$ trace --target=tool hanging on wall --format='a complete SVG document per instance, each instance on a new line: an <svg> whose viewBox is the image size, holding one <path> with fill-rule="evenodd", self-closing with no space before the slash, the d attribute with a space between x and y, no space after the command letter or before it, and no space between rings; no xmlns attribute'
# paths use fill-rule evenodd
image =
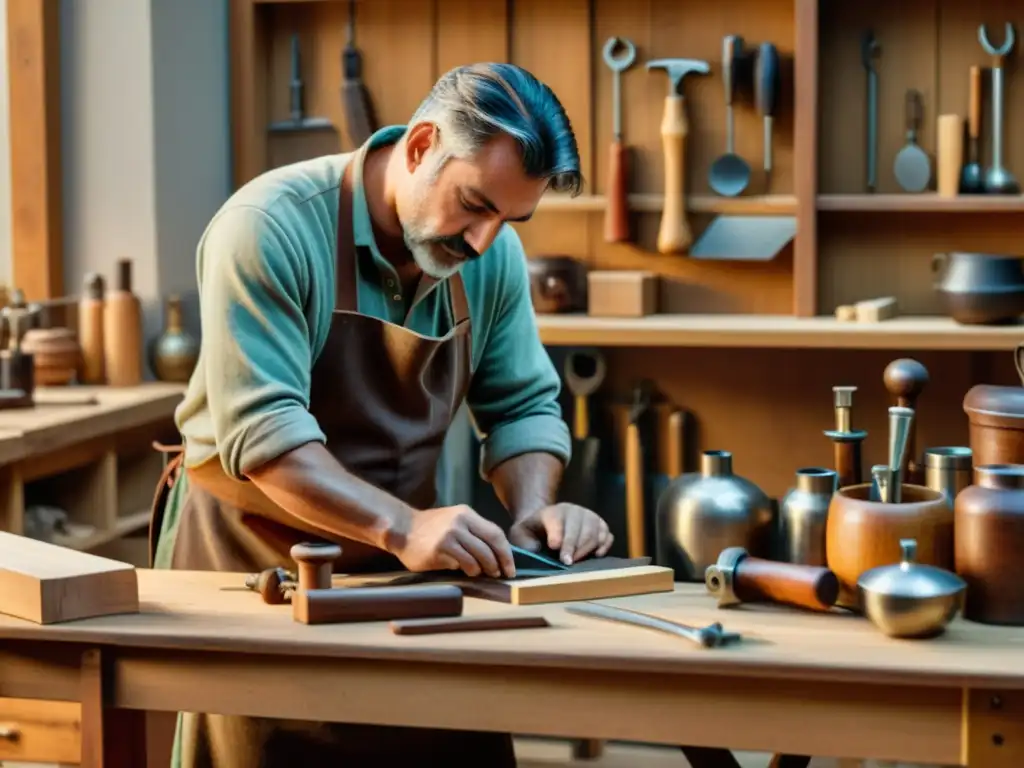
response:
<svg viewBox="0 0 1024 768"><path fill-rule="evenodd" d="M970 67L969 94L967 160L961 172L959 191L964 194L976 194L984 191L984 176L980 163L980 132L981 110L981 68L975 65Z"/></svg>
<svg viewBox="0 0 1024 768"><path fill-rule="evenodd" d="M765 176L765 189L769 189L773 167L773 122L779 96L780 79L779 55L776 47L770 42L760 44L755 64L754 82L755 102L763 120L763 168Z"/></svg>
<svg viewBox="0 0 1024 768"><path fill-rule="evenodd" d="M657 240L657 248L660 253L675 253L685 251L692 242L692 233L686 218L685 190L686 170L686 139L688 132L688 124L682 87L684 79L691 74L708 74L710 70L709 62L689 59L660 59L647 62L647 70L662 69L667 73L669 81L668 94L665 99L663 115L660 131L662 139L665 171L664 205Z"/></svg>
<svg viewBox="0 0 1024 768"><path fill-rule="evenodd" d="M634 389L632 406L630 410L626 436L625 466L627 543L629 558L646 557L647 545L646 494L646 468L640 430L640 423L650 407L652 386L650 382L644 380Z"/></svg>
<svg viewBox="0 0 1024 768"><path fill-rule="evenodd" d="M1002 154L1003 132L1003 119L1005 102L1004 79L1004 60L1011 52L1015 43L1014 26L1008 21L1005 26L1005 36L1003 44L998 48L992 45L989 38L986 25L982 24L978 30L979 41L984 49L993 59L991 72L992 142L992 164L986 171L984 183L986 193L994 194L1016 194L1020 192L1020 187L1014 176L1003 164Z"/></svg>
<svg viewBox="0 0 1024 768"><path fill-rule="evenodd" d="M301 67L300 39L298 34L292 34L290 41L290 49L289 115L288 119L272 122L269 127L269 131L276 133L289 133L301 131L313 131L334 130L334 125L325 117L306 117L304 106L304 86Z"/></svg>
<svg viewBox="0 0 1024 768"><path fill-rule="evenodd" d="M629 165L628 149L623 143L621 94L621 73L633 65L636 58L636 48L630 40L613 36L606 41L603 51L604 62L612 71L613 140L610 148L604 234L606 242L626 242L630 240L630 230L628 197Z"/></svg>
<svg viewBox="0 0 1024 768"><path fill-rule="evenodd" d="M921 93L914 89L909 89L905 96L906 144L898 153L894 163L894 174L901 188L908 192L919 193L927 189L931 179L931 161L918 143L918 136L923 116L923 101Z"/></svg>
<svg viewBox="0 0 1024 768"><path fill-rule="evenodd" d="M869 193L877 191L878 138L878 76L875 64L882 49L871 30L864 32L861 49L862 63L866 73L866 188Z"/></svg>
<svg viewBox="0 0 1024 768"><path fill-rule="evenodd" d="M362 56L355 44L356 22L356 0L350 0L347 27L347 42L342 54L343 81L342 94L347 133L354 148L362 145L377 129L376 117L368 91L362 81Z"/></svg>
<svg viewBox="0 0 1024 768"><path fill-rule="evenodd" d="M750 178L750 167L744 159L735 153L734 112L733 102L735 94L736 68L737 60L741 58L743 51L743 39L735 35L728 35L723 38L722 61L722 79L724 88L726 111L726 152L714 161L709 172L709 184L714 191L723 196L737 196L746 189Z"/></svg>
<svg viewBox="0 0 1024 768"><path fill-rule="evenodd" d="M566 469L561 488L560 499L592 509L597 505L598 464L601 454L601 442L592 429L590 413L590 399L603 383L606 373L605 358L598 351L571 351L564 361L564 377L567 388L574 398L573 439L572 457Z"/></svg>

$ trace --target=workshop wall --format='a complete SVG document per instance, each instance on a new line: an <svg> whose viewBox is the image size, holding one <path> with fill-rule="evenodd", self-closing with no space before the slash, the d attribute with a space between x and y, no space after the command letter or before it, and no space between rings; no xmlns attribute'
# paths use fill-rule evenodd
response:
<svg viewBox="0 0 1024 768"><path fill-rule="evenodd" d="M531 223L517 226L530 257L566 254L596 269L645 269L661 276L661 313L792 315L794 311L794 254L791 246L767 262L701 261L655 251L664 171L659 130L668 83L664 72L647 72L643 62L660 57L696 58L712 63L711 76L689 76L684 85L688 118L686 192L695 236L727 205L751 214L802 207L794 109L799 0L738 0L682 4L675 0L378 0L357 3L356 44L363 56L363 76L381 124L405 123L439 74L458 64L489 60L519 63L550 84L564 103L576 131L588 184L582 202L545 200ZM965 115L968 66L991 64L977 40L978 23L1024 25L1024 9L1010 0L906 0L868 0L855 4L820 3L818 94L802 94L803 104L816 104L819 127L816 169L820 198L809 200L809 218L817 224L816 313L830 315L839 304L893 294L906 314L938 314L930 265L933 252L957 249L1021 253L1022 208L975 213L925 206L903 213L856 209L849 200L863 188L866 83L859 50L862 33L870 26L881 43L879 166L880 192L894 191L893 156L906 140L901 118L906 87L922 90L926 117L919 141L934 163L936 114L949 111ZM603 437L619 446L629 389L641 378L652 378L660 395L661 427L645 437L662 465L665 413L673 406L693 412L690 469L698 449L732 450L737 470L777 497L786 490L797 467L831 464L831 444L821 433L832 424L832 385L857 384L856 419L869 432L864 465L880 459L885 449L887 395L881 381L886 362L907 353L928 366L932 379L920 401L918 446L967 443L962 397L974 382L1014 384L1013 368L1005 353L748 349L606 348L609 375L594 404ZM342 100L341 52L345 45L349 3L232 0L233 133L236 186L288 159L351 149ZM746 90L739 93L735 115L736 150L753 168L748 194L731 202L710 194L709 165L725 150L725 109L718 67L724 34L742 35L749 47L770 40L781 55L783 88L773 130L774 172L767 183L762 168L762 121ZM637 62L622 79L624 142L632 148L630 191L637 198L634 243L606 243L602 205L591 196L606 194L611 133L611 73L600 57L605 40L614 35L629 37L638 47ZM270 122L288 118L291 36L299 35L306 115L323 117L337 129L296 136L268 132ZM1024 132L1024 84L1010 72L1007 81L1006 137ZM1024 177L1024 150L1007 146L1006 160L1019 178Z"/></svg>

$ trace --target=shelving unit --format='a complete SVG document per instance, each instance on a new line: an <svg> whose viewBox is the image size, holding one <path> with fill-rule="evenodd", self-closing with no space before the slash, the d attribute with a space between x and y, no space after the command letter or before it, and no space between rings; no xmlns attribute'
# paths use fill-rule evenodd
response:
<svg viewBox="0 0 1024 768"><path fill-rule="evenodd" d="M153 439L173 440L173 411L181 399L185 387L177 384L152 383L130 388L74 387L77 393L94 396L96 403L85 405L42 405L27 409L0 411L0 530L25 533L25 507L35 504L53 506L67 513L70 522L93 527L94 531L88 535L58 538L54 543L84 551L98 551L147 528L154 489L162 468L162 457L150 447Z"/></svg>
<svg viewBox="0 0 1024 768"><path fill-rule="evenodd" d="M967 195L947 198L932 194L824 194L817 197L817 209L824 212L921 213L960 214L977 213L1024 213L1024 196L1003 196Z"/></svg>
<svg viewBox="0 0 1024 768"><path fill-rule="evenodd" d="M574 315L538 315L537 322L542 341L551 346L650 347L678 347L883 350L1005 351L1012 350L1021 342L1022 330L1015 326L963 326L945 318L901 318L874 324L837 321L831 318L796 318L765 315L655 315L643 318L596 318Z"/></svg>

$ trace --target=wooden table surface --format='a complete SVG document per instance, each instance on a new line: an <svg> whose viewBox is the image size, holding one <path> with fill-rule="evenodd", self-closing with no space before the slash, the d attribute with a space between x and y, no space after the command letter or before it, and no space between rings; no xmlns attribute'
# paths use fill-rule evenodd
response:
<svg viewBox="0 0 1024 768"><path fill-rule="evenodd" d="M956 619L941 638L919 641L884 638L866 619L845 613L818 615L765 606L718 610L702 585L677 585L676 592L601 600L695 626L717 621L744 636L741 644L709 650L661 633L568 614L561 604L519 607L467 598L465 613L544 613L553 626L545 629L418 636L393 636L385 622L308 626L292 621L290 606L267 606L251 591L233 589L242 585L243 574L138 570L142 613L41 626L0 615L0 638L65 641L182 650L200 647L225 651L324 657L437 660L454 663L548 666L570 669L755 676L929 685L988 685L1024 689L1024 630L986 626Z"/></svg>
<svg viewBox="0 0 1024 768"><path fill-rule="evenodd" d="M289 606L265 606L256 594L238 589L243 575L139 570L142 613L45 626L0 617L1 649L18 647L23 671L6 673L0 662L0 695L56 697L76 690L77 677L60 674L60 660L46 661L44 648L103 648L114 665L115 706L136 709L199 711L432 727L460 727L542 735L590 737L843 757L868 757L950 765L966 763L967 742L976 741L975 755L989 743L980 734L995 726L964 727L965 712L982 708L995 695L1008 714L1024 712L1024 631L954 621L944 636L924 642L886 639L865 620L848 614L814 615L765 606L718 610L701 585L678 585L675 592L602 601L697 625L717 620L744 636L740 645L706 650L661 633L567 614L562 605L515 607L467 598L466 613L543 612L553 628L426 636L394 636L384 623L308 626L293 622Z"/></svg>

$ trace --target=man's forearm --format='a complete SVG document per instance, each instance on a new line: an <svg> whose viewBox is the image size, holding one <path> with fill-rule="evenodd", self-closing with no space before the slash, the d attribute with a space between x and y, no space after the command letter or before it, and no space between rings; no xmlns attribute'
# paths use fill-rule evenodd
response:
<svg viewBox="0 0 1024 768"><path fill-rule="evenodd" d="M518 520L556 502L558 492L564 469L561 460L551 454L542 452L533 452L519 455L505 461L495 467L489 478L499 499L510 513L514 521Z"/></svg>
<svg viewBox="0 0 1024 768"><path fill-rule="evenodd" d="M279 507L299 520L335 537L355 540L392 552L404 541L413 510L399 499L348 472L320 442L311 442L290 451L247 474L250 480Z"/></svg>

